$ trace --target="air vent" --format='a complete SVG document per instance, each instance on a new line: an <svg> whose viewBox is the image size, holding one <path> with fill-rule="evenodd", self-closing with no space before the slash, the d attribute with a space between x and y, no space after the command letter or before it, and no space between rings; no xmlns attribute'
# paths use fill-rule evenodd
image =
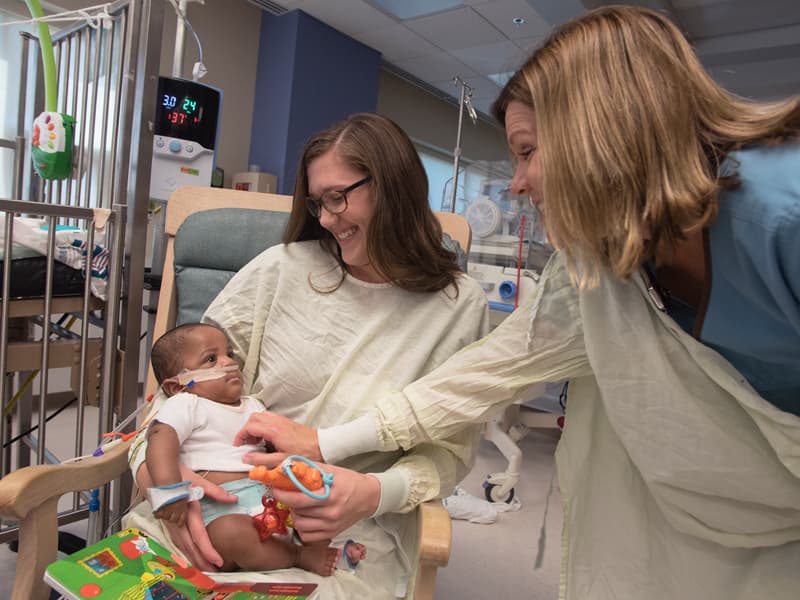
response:
<svg viewBox="0 0 800 600"><path fill-rule="evenodd" d="M271 14L276 15L282 15L288 12L286 8L276 3L269 0L248 0L248 2L258 7Z"/></svg>

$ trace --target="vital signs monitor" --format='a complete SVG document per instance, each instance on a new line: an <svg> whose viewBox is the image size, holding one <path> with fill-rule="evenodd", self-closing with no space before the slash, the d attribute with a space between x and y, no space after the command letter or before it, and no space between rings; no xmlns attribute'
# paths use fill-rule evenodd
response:
<svg viewBox="0 0 800 600"><path fill-rule="evenodd" d="M222 91L193 81L159 76L157 104L154 126L154 140L150 192L151 200L165 200L180 185L194 185L209 186L215 166L218 128L222 99Z"/></svg>

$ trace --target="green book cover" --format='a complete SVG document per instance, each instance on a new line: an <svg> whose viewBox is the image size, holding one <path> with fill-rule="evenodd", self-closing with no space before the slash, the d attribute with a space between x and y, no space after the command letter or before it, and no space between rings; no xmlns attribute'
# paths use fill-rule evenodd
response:
<svg viewBox="0 0 800 600"><path fill-rule="evenodd" d="M44 581L67 598L78 600L91 599L128 600L309 600L314 597L316 583L277 583L273 582L232 584L219 583L174 555L154 540L135 529L126 529L47 566Z"/></svg>

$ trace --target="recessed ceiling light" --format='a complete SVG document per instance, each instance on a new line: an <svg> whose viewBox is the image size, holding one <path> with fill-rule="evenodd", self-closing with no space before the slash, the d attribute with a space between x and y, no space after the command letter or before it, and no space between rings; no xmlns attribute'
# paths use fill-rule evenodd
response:
<svg viewBox="0 0 800 600"><path fill-rule="evenodd" d="M517 26L521 26L525 23L525 19L521 17L516 17L512 19L513 24Z"/></svg>
<svg viewBox="0 0 800 600"><path fill-rule="evenodd" d="M401 20L407 20L416 18L463 7L465 5L459 0L366 0L371 4L383 11Z"/></svg>

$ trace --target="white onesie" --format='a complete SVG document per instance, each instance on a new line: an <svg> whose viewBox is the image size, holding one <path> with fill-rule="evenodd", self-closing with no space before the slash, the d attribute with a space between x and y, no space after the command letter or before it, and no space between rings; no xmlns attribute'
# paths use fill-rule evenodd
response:
<svg viewBox="0 0 800 600"><path fill-rule="evenodd" d="M250 415L266 410L259 400L243 395L238 406L215 402L188 392L181 392L167 399L157 412L155 420L170 426L176 431L180 445L180 462L194 471L210 470L232 472L248 472L253 466L242 462L241 457L248 452L263 451L263 445L245 445L237 447L233 446L234 437L247 421Z"/></svg>

